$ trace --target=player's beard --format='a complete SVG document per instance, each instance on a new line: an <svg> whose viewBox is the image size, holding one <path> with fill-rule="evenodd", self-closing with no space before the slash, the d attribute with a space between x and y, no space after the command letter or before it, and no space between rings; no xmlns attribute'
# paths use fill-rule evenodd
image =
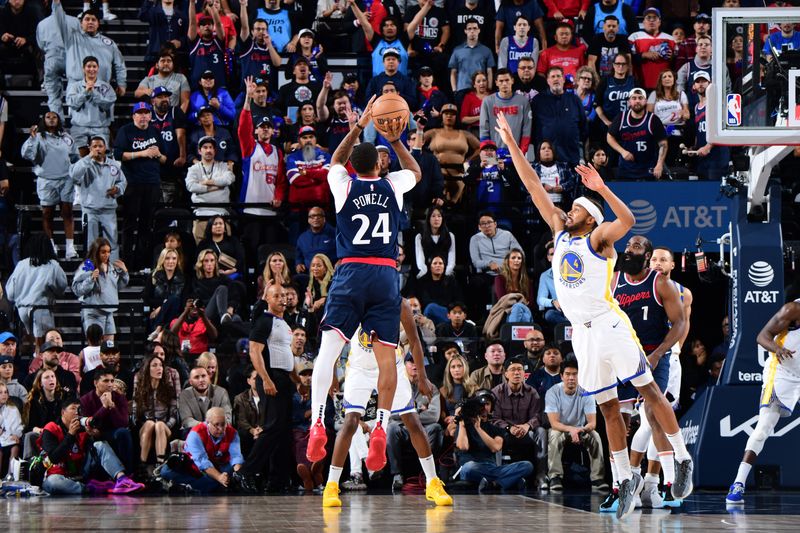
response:
<svg viewBox="0 0 800 533"><path fill-rule="evenodd" d="M626 274L635 275L640 273L645 268L646 256L637 254L623 253L619 258L616 264L617 270Z"/></svg>

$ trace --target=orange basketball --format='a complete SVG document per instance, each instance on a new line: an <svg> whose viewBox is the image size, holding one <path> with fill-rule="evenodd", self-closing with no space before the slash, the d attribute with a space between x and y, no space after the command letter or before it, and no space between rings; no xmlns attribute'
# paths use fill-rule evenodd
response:
<svg viewBox="0 0 800 533"><path fill-rule="evenodd" d="M378 132L388 139L393 140L399 137L402 132L407 128L410 112L407 102L398 94L390 93L381 96L374 101L372 108L372 120Z"/></svg>

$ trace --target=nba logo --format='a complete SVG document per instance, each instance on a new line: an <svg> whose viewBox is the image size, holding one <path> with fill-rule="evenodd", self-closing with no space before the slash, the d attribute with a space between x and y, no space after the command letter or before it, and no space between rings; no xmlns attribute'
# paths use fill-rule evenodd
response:
<svg viewBox="0 0 800 533"><path fill-rule="evenodd" d="M741 94L727 94L727 113L726 126L741 126Z"/></svg>

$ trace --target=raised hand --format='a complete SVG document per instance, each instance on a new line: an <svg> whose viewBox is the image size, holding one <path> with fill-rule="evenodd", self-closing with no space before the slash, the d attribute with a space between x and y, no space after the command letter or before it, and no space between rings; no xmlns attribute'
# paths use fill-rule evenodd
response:
<svg viewBox="0 0 800 533"><path fill-rule="evenodd" d="M513 145L517 145L516 140L509 124L502 111L497 116L497 125L495 129L500 136L503 143L509 146Z"/></svg>
<svg viewBox="0 0 800 533"><path fill-rule="evenodd" d="M598 192L604 189L606 186L602 178L592 164L588 165L580 165L576 166L576 170L581 176L583 184L592 191Z"/></svg>

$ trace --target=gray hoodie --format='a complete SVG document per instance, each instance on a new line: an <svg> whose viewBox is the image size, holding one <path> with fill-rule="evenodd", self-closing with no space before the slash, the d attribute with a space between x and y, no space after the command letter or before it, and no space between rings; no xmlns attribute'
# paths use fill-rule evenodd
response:
<svg viewBox="0 0 800 533"><path fill-rule="evenodd" d="M37 177L44 179L59 180L69 176L69 165L77 160L79 156L75 142L66 132L56 135L45 132L39 132L33 137L28 137L21 148L21 157L34 163L33 170Z"/></svg>
<svg viewBox="0 0 800 533"><path fill-rule="evenodd" d="M498 228L494 237L489 237L481 232L479 232L471 237L469 247L471 260L475 268L480 272L486 272L493 275L497 273L488 270L489 264L493 261L499 265L501 265L506 255L511 249L516 248L522 250L522 248L511 232Z"/></svg>
<svg viewBox="0 0 800 533"><path fill-rule="evenodd" d="M25 258L18 263L6 284L6 291L8 299L18 307L27 307L45 304L52 305L55 299L63 295L67 287L67 278L62 268L56 260L50 260L47 264L35 267L31 265L30 258Z"/></svg>
<svg viewBox="0 0 800 533"><path fill-rule="evenodd" d="M97 280L92 280L92 271L91 266L87 264L89 260L85 260L79 267L75 273L72 285L72 289L75 294L83 303L96 305L100 304L115 305L119 304L118 293L118 288L125 287L129 281L129 276L127 272L117 268L110 264L106 274L101 274Z"/></svg>
<svg viewBox="0 0 800 533"><path fill-rule="evenodd" d="M118 87L127 87L126 77L127 73L123 56L114 41L99 32L92 36L83 31L77 18L66 15L61 2L53 2L53 11L66 51L66 73L69 81L79 81L83 79L83 58L87 56L97 57L99 64L98 78L109 83L112 77L112 70L115 75Z"/></svg>
<svg viewBox="0 0 800 533"><path fill-rule="evenodd" d="M70 81L67 88L66 97L66 103L71 111L71 125L87 128L108 128L113 120L113 106L116 100L116 94L110 84L98 78L92 90L86 91L86 80Z"/></svg>
<svg viewBox="0 0 800 533"><path fill-rule="evenodd" d="M18 380L13 378L6 383L7 388L10 396L13 397L19 398L24 404L27 400L27 394L28 392L26 388L18 382Z"/></svg>
<svg viewBox="0 0 800 533"><path fill-rule="evenodd" d="M75 163L70 170L71 177L75 184L81 186L82 208L89 211L116 210L118 197L122 196L126 189L127 181L121 169L120 163L107 157L101 164L88 155ZM107 191L115 186L120 190L114 197L107 196Z"/></svg>
<svg viewBox="0 0 800 533"><path fill-rule="evenodd" d="M189 168L185 181L187 190L192 193L192 202L195 208L195 215L201 216L224 215L228 213L224 208L214 207L200 208L205 203L225 203L230 202L230 195L229 186L235 182L235 176L228 168L227 163L214 161L210 173L206 174L202 161L199 161ZM216 186L208 186L201 183L210 178Z"/></svg>
<svg viewBox="0 0 800 533"><path fill-rule="evenodd" d="M36 33L36 37L37 43L47 58L59 59L63 62L66 54L64 44L55 14L51 12L51 15L41 20L37 26Z"/></svg>

